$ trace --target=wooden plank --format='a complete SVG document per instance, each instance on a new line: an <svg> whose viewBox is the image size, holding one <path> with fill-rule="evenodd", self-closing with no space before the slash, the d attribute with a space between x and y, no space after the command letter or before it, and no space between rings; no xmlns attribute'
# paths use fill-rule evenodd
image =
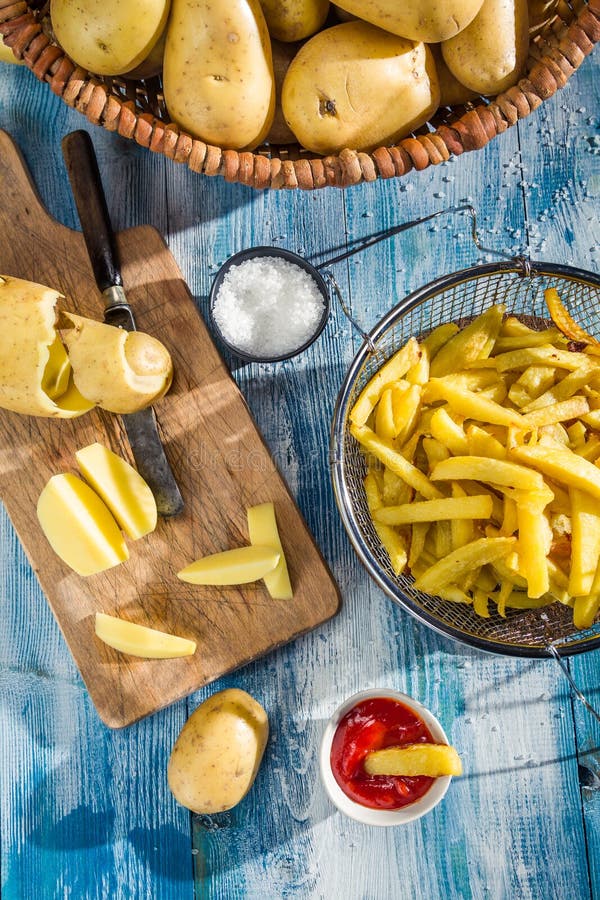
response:
<svg viewBox="0 0 600 900"><path fill-rule="evenodd" d="M4 461L0 473L2 496L103 720L113 726L122 726L160 708L230 670L318 625L337 611L339 596L321 556L247 411L245 403L212 344L174 262L158 233L147 227L123 233L119 238L124 281L141 329L159 335L173 355L175 374L172 390L157 406L163 439L184 495L186 508L180 517L160 521L156 531L132 548L129 563L84 580L66 572L64 564L53 554L33 515L38 495L51 474L72 469L74 450L97 439L127 456L126 439L117 418L97 411L73 421L33 420L5 412L1 414ZM70 232L51 219L36 202L9 138L0 136L0 184L4 198L0 219L3 233L3 263L8 273L58 287L74 310L93 317L100 306L81 235ZM187 563L203 555L247 543L246 507L267 500L274 502L294 588L293 602L272 602L263 585L228 589L201 589L181 583L174 574ZM183 660L153 661L132 660L102 646L93 637L93 613L99 609L197 640L200 652ZM106 597L119 599L107 609Z"/></svg>

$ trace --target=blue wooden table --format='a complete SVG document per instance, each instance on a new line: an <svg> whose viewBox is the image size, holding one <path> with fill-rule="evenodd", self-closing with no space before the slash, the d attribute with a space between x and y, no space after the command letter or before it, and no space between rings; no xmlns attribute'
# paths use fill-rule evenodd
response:
<svg viewBox="0 0 600 900"><path fill-rule="evenodd" d="M600 897L600 728L572 696L554 662L486 655L440 637L414 621L372 584L349 545L334 503L328 469L328 435L334 400L359 340L337 309L317 345L293 362L236 368L236 379L340 586L344 606L328 624L165 710L122 731L112 732L100 722L6 514L0 512L0 726L1 880L3 900L65 898L205 898L209 900L316 898L359 900L485 900L575 900ZM197 175L98 128L91 128L116 228L149 222L162 231L203 313L213 274L229 255L249 245L276 244L318 259L374 231L468 200L478 209L484 245L598 271L600 267L600 56L596 51L556 97L483 150L402 179L316 193L261 193ZM396 687L421 700L436 713L464 760L465 776L454 780L445 801L424 819L398 829L369 829L340 816L326 798L318 777L317 752L324 721L346 696L370 686ZM191 711L211 692L227 686L244 687L266 706L273 731L254 789L219 829L177 806L166 785L166 763L176 735ZM435 277L478 262L465 219L451 218L418 228L338 266L336 274L358 320L369 327L405 294ZM47 206L63 223L76 228L76 215L62 162L60 140L67 131L87 125L22 67L0 66L0 125L18 141ZM570 670L596 706L600 706L600 652L573 657Z"/></svg>

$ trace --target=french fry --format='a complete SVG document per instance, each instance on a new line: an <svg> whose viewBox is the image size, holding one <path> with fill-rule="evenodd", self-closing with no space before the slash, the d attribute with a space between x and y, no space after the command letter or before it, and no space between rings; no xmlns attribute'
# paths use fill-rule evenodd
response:
<svg viewBox="0 0 600 900"><path fill-rule="evenodd" d="M430 377L438 377L456 371L466 363L475 359L489 357L499 332L506 309L502 303L491 307L477 317L468 325L462 329L441 348L433 360L430 367Z"/></svg>
<svg viewBox="0 0 600 900"><path fill-rule="evenodd" d="M503 372L515 369L524 369L533 365L545 365L565 369L569 371L576 371L580 366L589 364L590 358L583 353L563 350L549 344L522 350L512 351L498 355L495 359L498 372Z"/></svg>
<svg viewBox="0 0 600 900"><path fill-rule="evenodd" d="M372 430L365 426L358 426L353 424L350 430L355 439L413 488L428 499L435 499L443 496L442 492L432 484L425 474L407 460L402 454L397 452L389 443L379 438Z"/></svg>
<svg viewBox="0 0 600 900"><path fill-rule="evenodd" d="M456 480L475 480L515 488L526 491L543 490L543 479L539 473L523 465L507 460L491 460L484 457L460 456L450 458L437 464L431 474L431 481ZM526 448L517 448L514 453L520 452Z"/></svg>
<svg viewBox="0 0 600 900"><path fill-rule="evenodd" d="M439 407L433 411L430 424L432 436L451 451L455 455L462 455L468 453L468 443L467 438L463 429L448 413L445 407Z"/></svg>
<svg viewBox="0 0 600 900"><path fill-rule="evenodd" d="M415 588L435 595L438 588L457 581L467 572L475 567L487 564L507 556L516 545L516 537L501 537L499 538L480 538L454 551L428 568L415 582Z"/></svg>
<svg viewBox="0 0 600 900"><path fill-rule="evenodd" d="M571 488L569 492L571 500L571 559L568 589L570 595L576 597L590 595L600 556L600 512L597 500L588 494L578 489Z"/></svg>
<svg viewBox="0 0 600 900"><path fill-rule="evenodd" d="M371 414L384 389L404 376L411 366L417 362L420 356L419 344L415 338L411 337L407 343L391 357L363 388L350 413L350 421L357 425L364 425Z"/></svg>
<svg viewBox="0 0 600 900"><path fill-rule="evenodd" d="M375 431L378 436L386 440L392 440L396 434L393 411L392 398L393 387L384 388L376 407L375 418Z"/></svg>
<svg viewBox="0 0 600 900"><path fill-rule="evenodd" d="M427 458L428 464L428 469L432 470L438 462L449 458L450 454L449 450L442 444L434 438L423 437L422 446Z"/></svg>
<svg viewBox="0 0 600 900"><path fill-rule="evenodd" d="M560 330L564 334L575 341L593 345L600 345L596 338L591 335L578 325L572 318L562 303L556 289L549 288L544 291L544 298L552 320Z"/></svg>
<svg viewBox="0 0 600 900"><path fill-rule="evenodd" d="M511 452L511 457L525 465L529 465L540 472L562 483L588 492L596 499L600 499L600 470L587 460L568 449L561 450L547 447L516 447Z"/></svg>
<svg viewBox="0 0 600 900"><path fill-rule="evenodd" d="M575 371L571 372L523 407L522 412L527 413L532 411L570 398L587 384L592 370L591 366L582 366L582 368Z"/></svg>
<svg viewBox="0 0 600 900"><path fill-rule="evenodd" d="M462 764L459 756L455 748L444 744L423 743L387 748L368 752L364 760L364 768L368 775L391 775L412 777L421 776L438 777L462 775Z"/></svg>
<svg viewBox="0 0 600 900"><path fill-rule="evenodd" d="M424 522L422 523L414 523L411 529L411 539L409 548L408 565L409 569L414 573L415 567L417 563L421 558L424 550L426 540L431 523Z"/></svg>
<svg viewBox="0 0 600 900"><path fill-rule="evenodd" d="M495 459L506 459L506 449L500 441L486 431L475 424L471 424L466 431L466 435L468 448L467 453L473 456L487 457Z"/></svg>
<svg viewBox="0 0 600 900"><path fill-rule="evenodd" d="M438 522L443 520L462 519L489 519L492 511L492 499L488 494L468 497L456 497L410 503L398 506L380 507L374 514L374 519L379 522L390 525L400 525L411 524L415 522Z"/></svg>
<svg viewBox="0 0 600 900"><path fill-rule="evenodd" d="M397 574L401 574L405 569L407 562L407 543L403 536L387 525L379 523L375 518L377 511L381 508L382 502L380 491L374 476L370 473L365 478L364 483L368 506L372 516L377 534L390 559L393 571Z"/></svg>
<svg viewBox="0 0 600 900"><path fill-rule="evenodd" d="M586 421L585 417L589 410L589 404L585 397L578 396L539 408L522 416L528 427L537 428L542 426L570 420L579 417ZM598 420L600 427L600 416Z"/></svg>
<svg viewBox="0 0 600 900"><path fill-rule="evenodd" d="M452 550L455 550L471 542L475 537L475 533L474 522L472 518L464 517L453 519L450 523L451 532ZM464 488L457 482L452 482L452 496L457 499L463 499L469 497ZM491 510L493 510L493 501L491 495L487 494ZM493 512L490 511L490 517Z"/></svg>
<svg viewBox="0 0 600 900"><path fill-rule="evenodd" d="M556 328L549 328L542 331L537 331L529 330L521 334L508 336L499 336L495 343L493 350L493 354L539 346L545 344L554 344L561 336L560 331Z"/></svg>
<svg viewBox="0 0 600 900"><path fill-rule="evenodd" d="M526 425L522 423L522 416L517 412L502 406L495 402L467 389L462 389L445 379L430 379L428 386L428 401L445 400L453 410L468 418L476 419L483 422L507 426L512 425L525 429Z"/></svg>
<svg viewBox="0 0 600 900"><path fill-rule="evenodd" d="M600 608L600 594L596 594L588 596L575 598L573 609L573 619L575 628L584 630L591 627Z"/></svg>
<svg viewBox="0 0 600 900"><path fill-rule="evenodd" d="M419 415L421 396L421 386L407 383L407 389L399 392L396 385L392 390L392 402L395 436L399 445L404 444L412 435Z"/></svg>
<svg viewBox="0 0 600 900"><path fill-rule="evenodd" d="M544 595L549 590L549 578L546 558L549 548L548 538L551 534L547 520L542 512L547 504L546 498L533 492L522 492L516 502L519 537L518 551L519 565L519 572L527 581L527 594L531 599L536 599Z"/></svg>

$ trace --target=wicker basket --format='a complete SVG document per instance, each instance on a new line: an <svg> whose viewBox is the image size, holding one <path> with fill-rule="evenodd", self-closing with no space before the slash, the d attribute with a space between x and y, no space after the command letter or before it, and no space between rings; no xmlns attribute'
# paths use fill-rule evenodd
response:
<svg viewBox="0 0 600 900"><path fill-rule="evenodd" d="M0 31L18 59L24 59L28 67L69 105L83 113L90 121L188 166L190 170L259 188L298 188L310 190L327 186L345 187L364 181L401 176L414 169L421 170L467 151L482 149L490 140L528 115L563 86L600 39L600 0L562 0L554 20L532 41L525 76L515 86L496 97L455 109L441 108L429 124L394 146L379 148L369 153L345 149L336 156L319 157L298 146L264 146L251 153L225 150L193 138L169 121L158 78L142 81L97 78L75 64L44 30L44 5L38 0L0 0Z"/></svg>

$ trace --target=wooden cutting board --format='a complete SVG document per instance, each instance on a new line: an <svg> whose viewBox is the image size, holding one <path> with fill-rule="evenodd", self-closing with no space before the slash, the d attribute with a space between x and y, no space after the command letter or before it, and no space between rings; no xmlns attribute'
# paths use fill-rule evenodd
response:
<svg viewBox="0 0 600 900"><path fill-rule="evenodd" d="M159 233L151 227L138 227L118 234L124 283L140 329L160 337L172 354L176 374L171 392L156 405L162 439L185 501L185 512L171 520L160 519L156 532L136 542L129 541L130 560L104 573L84 579L72 571L53 553L39 526L35 512L38 496L49 477L59 472L76 471L74 451L97 440L132 461L120 417L96 410L75 420L36 419L0 409L0 494L102 720L112 728L128 725L324 622L338 611L340 599L336 585L260 435L241 394L214 345L175 262ZM94 282L82 235L61 225L43 208L12 138L0 130L0 268L2 272L54 287L65 294L64 308L95 318L102 318L102 301ZM202 555L247 544L246 507L273 500L294 590L293 601L272 601L262 582L239 587L209 588L183 584L174 573ZM100 611L197 640L195 656L173 660L145 660L119 654L94 637L94 614Z"/></svg>

